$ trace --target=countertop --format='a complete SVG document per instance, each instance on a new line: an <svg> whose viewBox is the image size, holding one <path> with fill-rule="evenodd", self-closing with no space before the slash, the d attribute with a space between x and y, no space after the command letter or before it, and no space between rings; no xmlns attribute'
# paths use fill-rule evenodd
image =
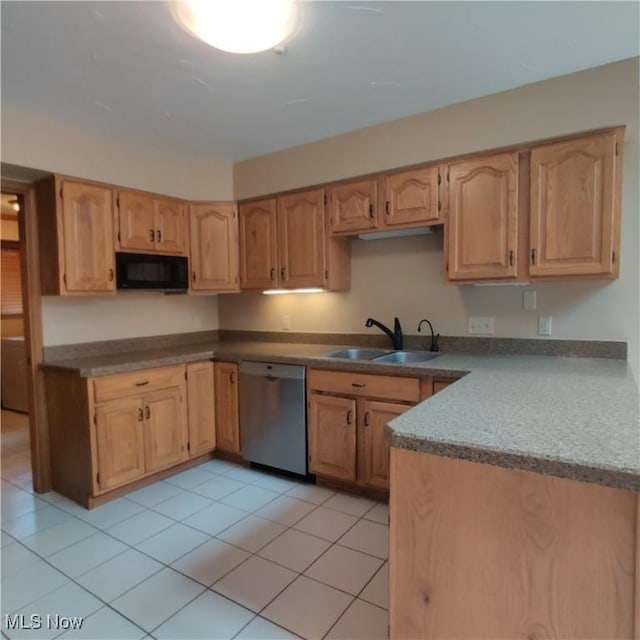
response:
<svg viewBox="0 0 640 640"><path fill-rule="evenodd" d="M321 356L326 352L339 349L341 345L256 342L211 342L160 349L46 362L43 368L71 370L86 378L212 358L230 361L246 359L302 364L319 368L356 371L382 374L462 378L442 391L393 420L388 427L391 446L562 477L640 492L640 397L629 366L625 360L547 356L471 356L442 354L430 362L407 365L331 359Z"/></svg>

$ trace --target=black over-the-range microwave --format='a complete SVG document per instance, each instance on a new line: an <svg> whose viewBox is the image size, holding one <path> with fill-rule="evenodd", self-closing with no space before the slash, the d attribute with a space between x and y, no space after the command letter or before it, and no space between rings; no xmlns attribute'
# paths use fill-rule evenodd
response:
<svg viewBox="0 0 640 640"><path fill-rule="evenodd" d="M148 289L174 291L188 290L188 261L186 257L161 255L122 253L116 252L116 284L118 289L127 290L141 290Z"/></svg>

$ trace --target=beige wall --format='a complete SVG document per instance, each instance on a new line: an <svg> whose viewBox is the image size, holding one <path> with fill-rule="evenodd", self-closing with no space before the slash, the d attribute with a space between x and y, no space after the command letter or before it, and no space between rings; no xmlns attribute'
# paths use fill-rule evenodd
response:
<svg viewBox="0 0 640 640"><path fill-rule="evenodd" d="M232 200L232 163L213 157L190 156L181 152L147 148L123 141L84 132L61 122L32 113L2 108L2 161L14 165L101 181L196 200ZM65 298L43 297L43 322L44 344L50 345L216 329L218 325L216 296L166 296L156 293L128 293L107 297Z"/></svg>
<svg viewBox="0 0 640 640"><path fill-rule="evenodd" d="M640 271L639 250L640 246L638 118L639 108L638 59L633 59L444 108L236 164L234 171L235 194L238 199L459 154L613 125L626 124L621 261L621 278L612 282L577 282L537 283L529 287L537 290L538 310L523 312L521 287L481 287L445 285L441 236L353 242L352 291L341 293L273 297L251 294L222 298L219 303L220 327L265 330L281 330L282 315L290 315L292 331L327 332L360 332L368 315L390 324L395 314L400 317L407 333L414 333L419 319L427 316L442 334L466 335L469 315L494 316L496 337L537 337L537 315L553 315L553 338L628 340L632 367L639 372Z"/></svg>

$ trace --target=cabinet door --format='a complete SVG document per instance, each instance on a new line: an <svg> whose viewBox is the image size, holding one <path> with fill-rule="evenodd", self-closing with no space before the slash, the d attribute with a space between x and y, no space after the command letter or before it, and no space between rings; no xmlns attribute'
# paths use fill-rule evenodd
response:
<svg viewBox="0 0 640 640"><path fill-rule="evenodd" d="M170 254L187 255L187 238L188 234L187 223L186 207L184 203L172 199L154 198L155 240L155 249L160 252Z"/></svg>
<svg viewBox="0 0 640 640"><path fill-rule="evenodd" d="M377 228L377 183L375 179L370 179L333 186L328 189L328 199L330 210L330 227L331 233L356 233Z"/></svg>
<svg viewBox="0 0 640 640"><path fill-rule="evenodd" d="M119 250L134 252L144 252L153 251L155 244L154 206L151 196L125 191L119 191L117 198L118 224L118 234L117 245Z"/></svg>
<svg viewBox="0 0 640 640"><path fill-rule="evenodd" d="M143 412L142 401L138 398L130 398L122 400L112 401L96 407L96 435L98 486L100 492L108 490L135 480L145 474L145 459L143 425Z"/></svg>
<svg viewBox="0 0 640 640"><path fill-rule="evenodd" d="M518 153L506 153L466 161L449 165L449 185L448 280L475 280L516 277L517 249Z"/></svg>
<svg viewBox="0 0 640 640"><path fill-rule="evenodd" d="M62 182L61 192L62 208L61 215L64 243L64 277L65 291L71 293L94 293L115 291L114 269L113 222L113 202L111 189L66 180Z"/></svg>
<svg viewBox="0 0 640 640"><path fill-rule="evenodd" d="M234 453L240 453L240 442L238 396L238 366L234 363L215 362L215 379L216 411L216 442L217 448Z"/></svg>
<svg viewBox="0 0 640 640"><path fill-rule="evenodd" d="M322 287L325 283L325 218L324 189L284 196L278 199L278 240L277 244L281 286L288 288L313 287Z"/></svg>
<svg viewBox="0 0 640 640"><path fill-rule="evenodd" d="M439 198L439 188L440 178L437 166L387 175L384 178L385 206L384 226L391 227L413 226L419 224L434 223L440 221L441 204Z"/></svg>
<svg viewBox="0 0 640 640"><path fill-rule="evenodd" d="M619 248L619 217L620 195L618 182L621 157L616 157L617 132L608 133L534 148L531 154L530 274L539 276L617 274L619 259L614 254Z"/></svg>
<svg viewBox="0 0 640 640"><path fill-rule="evenodd" d="M358 428L358 448L359 460L358 479L361 484L372 487L389 490L389 444L386 440L384 431L386 424L409 409L410 405L367 400L362 400L360 407L360 418Z"/></svg>
<svg viewBox="0 0 640 640"><path fill-rule="evenodd" d="M277 271L277 235L276 212L276 199L258 201L239 206L240 284L242 289L268 289L277 286L279 279Z"/></svg>
<svg viewBox="0 0 640 640"><path fill-rule="evenodd" d="M188 451L191 456L198 455L214 449L216 444L215 429L214 370L213 362L187 364L188 423L189 429Z"/></svg>
<svg viewBox="0 0 640 640"><path fill-rule="evenodd" d="M143 396L144 412L144 436L146 471L152 472L175 465L187 458L187 427L186 410L182 389L175 387Z"/></svg>
<svg viewBox="0 0 640 640"><path fill-rule="evenodd" d="M314 473L343 480L356 481L356 403L354 399L311 393L309 401L308 425L309 470Z"/></svg>
<svg viewBox="0 0 640 640"><path fill-rule="evenodd" d="M208 291L213 292L238 290L238 239L236 206L232 203L201 203L190 206L190 251L192 274L191 290L196 291Z"/></svg>

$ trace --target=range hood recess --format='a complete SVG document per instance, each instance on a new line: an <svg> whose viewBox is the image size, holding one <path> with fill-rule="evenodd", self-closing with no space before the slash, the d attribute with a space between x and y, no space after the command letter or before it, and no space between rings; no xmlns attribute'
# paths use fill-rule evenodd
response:
<svg viewBox="0 0 640 640"><path fill-rule="evenodd" d="M358 235L357 238L363 240L375 240L396 238L410 236L428 235L437 233L437 229L441 229L441 225L434 227L424 227L408 229L403 229L387 231L362 234Z"/></svg>

